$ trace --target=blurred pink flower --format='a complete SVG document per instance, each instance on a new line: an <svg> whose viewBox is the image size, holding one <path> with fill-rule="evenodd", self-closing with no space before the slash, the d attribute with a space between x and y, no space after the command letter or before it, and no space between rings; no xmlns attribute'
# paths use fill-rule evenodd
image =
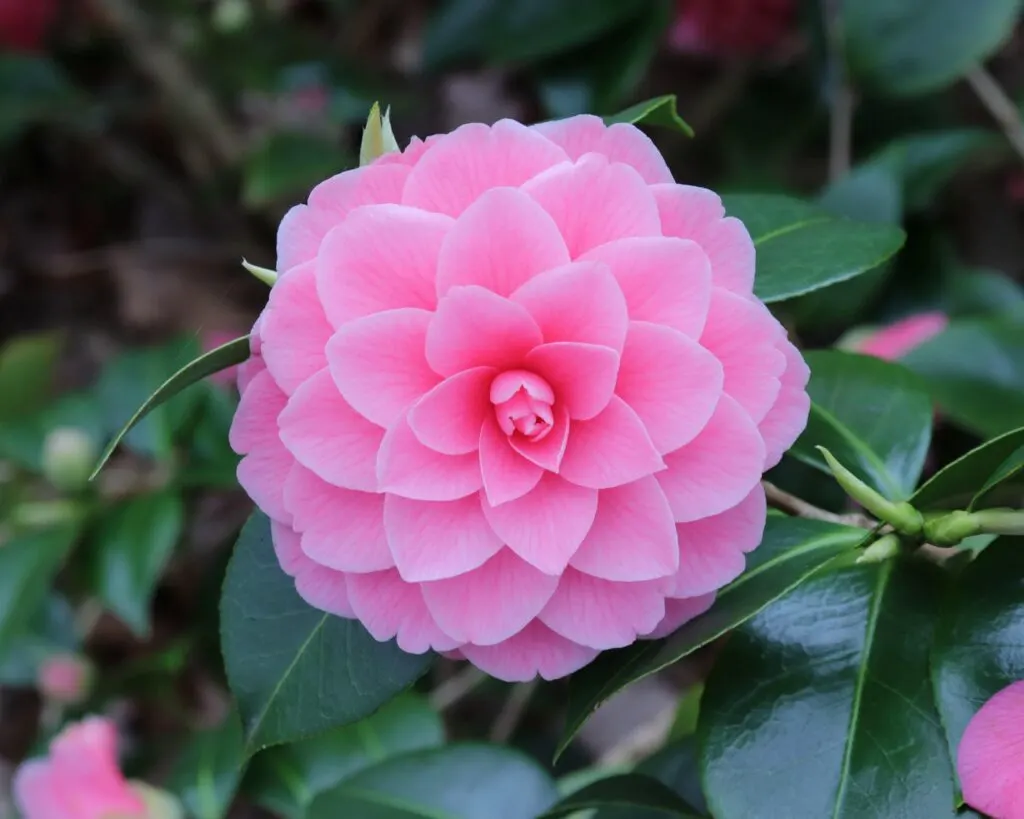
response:
<svg viewBox="0 0 1024 819"><path fill-rule="evenodd" d="M118 766L116 729L113 723L103 718L92 717L68 727L52 741L48 758L27 761L18 769L14 781L14 794L17 807L24 819L117 819L141 819L146 816L146 804L125 779Z"/></svg>
<svg viewBox="0 0 1024 819"><path fill-rule="evenodd" d="M58 0L0 0L0 46L7 48L25 51L36 51L41 49L45 37L55 20L58 10Z"/></svg>
<svg viewBox="0 0 1024 819"><path fill-rule="evenodd" d="M919 313L900 320L867 335L854 345L857 352L887 360L897 360L915 348L941 333L948 324L948 318L945 313L938 311Z"/></svg>
<svg viewBox="0 0 1024 819"><path fill-rule="evenodd" d="M965 802L973 808L995 819L1024 819L1024 681L1019 681L1002 690L984 704L968 725L959 745L957 766Z"/></svg>
<svg viewBox="0 0 1024 819"><path fill-rule="evenodd" d="M39 672L39 687L45 697L57 702L71 704L79 702L87 695L91 676L91 667L84 658L71 654L54 655L44 661Z"/></svg>
<svg viewBox="0 0 1024 819"><path fill-rule="evenodd" d="M672 630L710 605L716 590L743 571L745 553L760 543L766 512L760 474L775 464L806 423L808 368L779 323L753 295L754 248L747 232L711 191L676 184L660 153L639 129L583 116L529 128L513 121L468 125L324 182L285 216L278 234L278 280L253 333L254 354L240 379L242 398L232 429L232 445L242 455L239 481L271 520L279 562L311 605L361 622L377 640L395 639L407 652L445 651L505 680L564 677L607 649Z"/></svg>
<svg viewBox="0 0 1024 819"><path fill-rule="evenodd" d="M669 32L669 44L678 51L697 54L750 56L763 53L780 44L794 27L796 16L796 4L794 0L676 0L676 15Z"/></svg>

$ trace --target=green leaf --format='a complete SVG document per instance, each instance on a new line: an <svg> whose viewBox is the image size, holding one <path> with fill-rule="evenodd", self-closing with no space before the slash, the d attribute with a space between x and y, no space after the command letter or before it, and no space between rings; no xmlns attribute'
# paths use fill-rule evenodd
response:
<svg viewBox="0 0 1024 819"><path fill-rule="evenodd" d="M641 774L624 774L600 780L572 794L541 815L538 819L557 819L570 816L579 811L607 808L617 808L629 811L629 815L638 819L654 819L659 816L693 819L698 816L697 812L683 801L676 793L655 779Z"/></svg>
<svg viewBox="0 0 1024 819"><path fill-rule="evenodd" d="M178 760L170 777L170 790L175 793L193 819L221 819L226 816L233 800L246 762L241 724L238 714L232 710L221 726L201 732L192 739Z"/></svg>
<svg viewBox="0 0 1024 819"><path fill-rule="evenodd" d="M1024 444L1024 426L991 440L947 465L921 486L911 499L914 506L920 510L943 509L957 509L966 507L980 494L979 489L987 484L1019 450ZM990 494L988 499L999 505ZM1014 477L1008 474L1007 479Z"/></svg>
<svg viewBox="0 0 1024 819"><path fill-rule="evenodd" d="M715 604L707 613L687 623L665 640L639 642L627 648L605 652L592 664L573 675L570 681L565 732L556 752L560 755L596 708L613 695L627 686L673 664L733 629L797 587L827 565L851 562L857 557L853 549L865 536L864 530L814 521L782 517L770 517L760 547L748 556L747 571L719 592Z"/></svg>
<svg viewBox="0 0 1024 819"><path fill-rule="evenodd" d="M973 510L989 506L1001 505L990 500L995 490L1008 482L1014 485L1011 489L1019 495L1021 482L1024 477L1024 444L1016 450L995 470L982 487L975 495L971 502L969 509Z"/></svg>
<svg viewBox="0 0 1024 819"><path fill-rule="evenodd" d="M67 524L59 527L15 536L0 546L0 660L4 657L43 604L55 576L75 542L78 534L78 526Z"/></svg>
<svg viewBox="0 0 1024 819"><path fill-rule="evenodd" d="M18 135L25 127L48 120L63 120L79 112L81 100L65 75L60 71L55 63L44 56L7 52L0 55L0 141L6 141Z"/></svg>
<svg viewBox="0 0 1024 819"><path fill-rule="evenodd" d="M969 4L959 0L858 0L843 6L843 28L847 61L854 82L870 91L897 96L916 95L938 90L957 80L976 64L995 52L1010 36L1020 8L1020 0L973 0Z"/></svg>
<svg viewBox="0 0 1024 819"><path fill-rule="evenodd" d="M248 207L259 208L276 202L305 196L314 185L352 166L353 162L333 140L307 133L285 131L272 134L255 148L246 160L243 176L242 200Z"/></svg>
<svg viewBox="0 0 1024 819"><path fill-rule="evenodd" d="M939 601L941 574L928 564L890 561L820 574L731 636L707 683L698 732L707 800L715 819L899 816L903 819L955 819L953 773L928 679L928 654Z"/></svg>
<svg viewBox="0 0 1024 819"><path fill-rule="evenodd" d="M905 233L894 225L860 222L834 217L824 210L796 199L772 194L735 194L723 197L727 212L743 221L757 248L757 268L754 293L766 303L786 300L858 276L880 265L898 251L905 241Z"/></svg>
<svg viewBox="0 0 1024 819"><path fill-rule="evenodd" d="M665 95L638 103L616 114L604 118L605 124L626 123L640 125L659 126L682 132L688 136L694 136L692 128L680 117L677 111L677 100L675 95Z"/></svg>
<svg viewBox="0 0 1024 819"><path fill-rule="evenodd" d="M345 816L366 819L523 819L534 819L556 801L557 791L548 774L530 759L508 748L482 745L454 745L443 748L420 751L395 757L362 772L315 799L307 815L309 819L340 819Z"/></svg>
<svg viewBox="0 0 1024 819"><path fill-rule="evenodd" d="M826 447L847 468L891 501L901 501L910 497L923 468L931 439L932 405L927 393L916 377L900 365L867 356L837 351L815 351L804 355L812 371L808 391L813 401L807 427L789 453L826 473L831 473L816 446Z"/></svg>
<svg viewBox="0 0 1024 819"><path fill-rule="evenodd" d="M942 609L932 653L931 675L936 699L946 733L951 757L956 759L956 751L968 722L985 702L1006 686L1024 678L1024 564L1024 538L1001 538L991 545L964 570Z"/></svg>
<svg viewBox="0 0 1024 819"><path fill-rule="evenodd" d="M52 397L54 372L60 351L61 339L56 333L18 337L4 344L0 351L0 422L8 423L12 420L24 417L43 409Z"/></svg>
<svg viewBox="0 0 1024 819"><path fill-rule="evenodd" d="M0 663L0 684L30 687L36 685L42 664L56 654L75 653L79 650L80 644L74 620L74 612L66 599L52 594L30 620L24 629L9 642Z"/></svg>
<svg viewBox="0 0 1024 819"><path fill-rule="evenodd" d="M924 379L943 414L966 429L983 437L992 437L1017 428L1024 417L1024 319L1008 316L989 319L970 319L951 322L945 331L909 352L901 361Z"/></svg>
<svg viewBox="0 0 1024 819"><path fill-rule="evenodd" d="M304 819L313 798L364 770L399 754L441 746L444 741L444 727L440 717L423 698L404 694L387 704L374 714L360 721L305 740L268 749L255 757L244 789L251 800L273 812L290 819Z"/></svg>
<svg viewBox="0 0 1024 819"><path fill-rule="evenodd" d="M117 447L148 415L186 388L199 381L222 370L245 361L250 355L249 338L245 336L226 343L196 358L178 370L159 386L138 408L131 417L110 442L101 456L91 478L96 477Z"/></svg>
<svg viewBox="0 0 1024 819"><path fill-rule="evenodd" d="M1019 318L1024 317L1024 289L1016 282L1004 274L989 270L979 269L959 272L949 278L945 290L944 300L947 306L947 312L958 317L1003 314L1015 315Z"/></svg>
<svg viewBox="0 0 1024 819"><path fill-rule="evenodd" d="M141 637L148 636L150 629L150 607L153 594L183 531L185 511L181 497L173 491L164 491L133 498L112 509L100 523L93 538L93 565L95 593L105 606Z"/></svg>
<svg viewBox="0 0 1024 819"><path fill-rule="evenodd" d="M227 571L221 601L221 643L228 679L240 707L248 754L272 745L290 742L360 720L378 709L425 673L433 656L402 653L393 641L381 643L373 639L358 622L334 616L306 605L295 590L293 581L281 569L274 553L268 517L257 511L243 528Z"/></svg>

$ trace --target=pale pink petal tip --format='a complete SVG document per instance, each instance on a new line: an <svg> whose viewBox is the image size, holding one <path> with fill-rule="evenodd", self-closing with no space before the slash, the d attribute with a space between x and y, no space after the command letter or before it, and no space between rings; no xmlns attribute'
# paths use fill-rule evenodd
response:
<svg viewBox="0 0 1024 819"><path fill-rule="evenodd" d="M1024 681L1019 681L1002 690L984 704L967 726L958 750L957 767L965 803L994 819L1024 819Z"/></svg>
<svg viewBox="0 0 1024 819"><path fill-rule="evenodd" d="M942 332L948 325L949 320L945 313L937 311L912 315L876 331L861 340L855 347L858 352L887 360L899 359L914 349Z"/></svg>

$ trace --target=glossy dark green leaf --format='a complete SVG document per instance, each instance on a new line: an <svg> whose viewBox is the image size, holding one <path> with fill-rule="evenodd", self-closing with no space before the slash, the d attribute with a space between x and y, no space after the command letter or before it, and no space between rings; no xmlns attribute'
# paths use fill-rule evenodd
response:
<svg viewBox="0 0 1024 819"><path fill-rule="evenodd" d="M744 222L757 249L756 295L765 302L782 301L847 280L873 269L894 255L904 243L905 235L901 229L892 225L854 221L835 217L819 207L788 197L770 194L734 194L722 198L728 213Z"/></svg>
<svg viewBox="0 0 1024 819"><path fill-rule="evenodd" d="M15 338L0 347L0 422L5 423L41 410L52 397L54 372L60 350L60 337L54 333Z"/></svg>
<svg viewBox="0 0 1024 819"><path fill-rule="evenodd" d="M362 772L315 798L308 812L308 819L340 819L344 817L363 819L514 819L534 819L557 800L557 791L549 775L532 760L509 748L483 745L454 745L443 748L420 751L395 757Z"/></svg>
<svg viewBox="0 0 1024 819"><path fill-rule="evenodd" d="M945 287L944 302L947 312L956 317L979 316L989 316L1005 314L1024 318L1024 287L1003 273L984 269L976 269L959 272L949 278Z"/></svg>
<svg viewBox="0 0 1024 819"><path fill-rule="evenodd" d="M677 100L675 95L665 95L638 103L616 114L604 118L605 124L628 123L637 125L658 126L682 132L689 136L693 136L693 130L679 115L677 109Z"/></svg>
<svg viewBox="0 0 1024 819"><path fill-rule="evenodd" d="M175 793L192 819L221 819L226 816L233 800L245 766L244 739L238 714L232 711L219 727L200 732L191 739L177 762L170 779L170 790Z"/></svg>
<svg viewBox="0 0 1024 819"><path fill-rule="evenodd" d="M996 50L1010 35L1020 9L1020 0L973 0L969 4L958 0L859 0L843 5L843 28L847 61L854 82L869 90L892 95L917 95L940 89L952 83Z"/></svg>
<svg viewBox="0 0 1024 819"><path fill-rule="evenodd" d="M932 679L936 698L948 739L950 755L953 759L967 724L983 703L1007 685L1024 678L1024 538L1002 538L993 543L964 570L942 609L932 654Z"/></svg>
<svg viewBox="0 0 1024 819"><path fill-rule="evenodd" d="M990 476L982 487L975 495L970 504L971 510L1000 505L994 500L997 494L1002 494L1007 490L1021 497L1021 486L1024 481L1024 444L1003 461L1000 465Z"/></svg>
<svg viewBox="0 0 1024 819"><path fill-rule="evenodd" d="M943 577L935 567L921 563L890 561L820 574L732 635L707 682L698 732L707 800L715 819L819 817L900 817L904 819L955 819L953 772L928 679L928 654L939 606Z"/></svg>
<svg viewBox="0 0 1024 819"><path fill-rule="evenodd" d="M290 742L357 721L373 713L424 674L432 661L431 655L412 655L402 652L393 641L381 643L373 639L358 622L330 615L307 605L296 592L292 580L280 568L274 552L268 518L257 511L243 528L227 571L221 599L221 643L229 684L239 704L248 754L269 746Z"/></svg>
<svg viewBox="0 0 1024 819"><path fill-rule="evenodd" d="M1024 318L1010 317L953 321L944 332L909 352L901 361L924 379L943 414L963 427L984 437L993 437L1019 427L1024 416Z"/></svg>
<svg viewBox="0 0 1024 819"><path fill-rule="evenodd" d="M288 199L304 199L312 187L323 180L357 164L356 160L345 154L334 140L308 133L284 131L273 134L256 146L247 159L243 173L242 199L246 205L257 208Z"/></svg>
<svg viewBox="0 0 1024 819"><path fill-rule="evenodd" d="M658 817L683 817L687 819L694 819L699 815L673 791L654 778L635 773L615 776L600 780L575 792L541 815L538 819L557 819L570 816L580 811L609 808L629 811L629 815L638 819L654 819Z"/></svg>
<svg viewBox="0 0 1024 819"><path fill-rule="evenodd" d="M163 381L166 375L160 375L161 385L138 405L137 409L107 446L94 471L94 478L120 443L152 412L193 384L215 373L244 361L249 357L249 337L241 337L214 349L189 362ZM117 379L118 385L132 376L137 367L128 367L124 377ZM148 358L143 364L151 381L153 367Z"/></svg>
<svg viewBox="0 0 1024 819"><path fill-rule="evenodd" d="M558 749L559 756L596 708L621 689L678 661L733 629L797 587L827 565L847 563L856 558L853 549L864 537L864 530L807 520L774 516L769 518L762 543L748 558L747 571L720 592L710 611L688 623L664 640L639 642L627 648L604 652L595 662L573 675L570 681L565 731Z"/></svg>
<svg viewBox="0 0 1024 819"><path fill-rule="evenodd" d="M964 455L946 466L934 475L917 490L912 499L913 504L920 509L955 509L967 507L980 490L1024 445L1024 426L991 440ZM987 493L990 500L994 495Z"/></svg>
<svg viewBox="0 0 1024 819"><path fill-rule="evenodd" d="M100 523L93 537L94 590L101 602L139 636L146 636L150 629L150 607L153 594L183 530L185 510L181 497L174 491L163 491L133 498L111 509Z"/></svg>
<svg viewBox="0 0 1024 819"><path fill-rule="evenodd" d="M74 611L65 598L53 593L8 644L0 662L0 684L23 686L33 686L38 682L41 665L56 654L76 653L81 647L74 620Z"/></svg>
<svg viewBox="0 0 1024 819"><path fill-rule="evenodd" d="M931 438L932 404L920 380L900 365L867 356L837 351L815 351L804 355L812 372L808 390L813 401L808 426L789 453L826 473L831 473L816 446L826 447L845 466L891 501L904 500L911 495L923 468Z"/></svg>
<svg viewBox="0 0 1024 819"><path fill-rule="evenodd" d="M357 722L308 739L267 749L254 758L244 789L252 801L288 819L303 819L313 799L363 770L399 754L441 746L444 740L444 727L440 717L423 698L409 694L398 697L370 716Z"/></svg>

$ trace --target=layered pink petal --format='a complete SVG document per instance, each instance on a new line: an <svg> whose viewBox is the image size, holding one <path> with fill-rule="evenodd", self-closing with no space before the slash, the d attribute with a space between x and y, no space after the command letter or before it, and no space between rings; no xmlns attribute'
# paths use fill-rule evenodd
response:
<svg viewBox="0 0 1024 819"><path fill-rule="evenodd" d="M579 645L555 633L535 619L516 635L498 644L490 646L465 645L461 647L461 652L466 659L491 676L507 682L523 682L531 680L539 676L547 680L555 680L567 676L591 662L599 654L596 650Z"/></svg>
<svg viewBox="0 0 1024 819"><path fill-rule="evenodd" d="M444 454L457 455L476 451L479 446L481 430L485 420L493 417L493 409L489 397L490 384L498 372L492 367L476 367L451 376L421 398L409 412L409 424L422 444Z"/></svg>
<svg viewBox="0 0 1024 819"><path fill-rule="evenodd" d="M396 569L382 572L349 575L346 579L348 598L356 617L376 640L385 641L395 638L400 649L408 653L423 654L429 650L446 651L456 648L458 643L442 631L434 621L424 602L420 586L402 581Z"/></svg>
<svg viewBox="0 0 1024 819"><path fill-rule="evenodd" d="M760 545L764 530L767 510L764 490L759 482L739 504L719 514L677 525L679 562L673 595L679 597L695 597L713 592L723 587L741 574L745 567L745 554Z"/></svg>
<svg viewBox="0 0 1024 819"><path fill-rule="evenodd" d="M271 290L269 302L261 321L261 337L266 340L264 360L275 381L286 394L291 395L303 382L326 366L325 346L333 331L325 316L316 292L316 279L313 263L306 263L294 269L286 276L282 276Z"/></svg>
<svg viewBox="0 0 1024 819"><path fill-rule="evenodd" d="M527 626L540 613L558 586L558 578L541 572L506 548L501 550L480 567L459 576L422 584L423 597L437 624L454 639L479 645L493 645L511 637Z"/></svg>
<svg viewBox="0 0 1024 819"><path fill-rule="evenodd" d="M582 487L605 489L631 482L663 469L665 465L639 416L619 396L613 396L604 410L591 420L573 423L564 457L559 468L560 474L567 480Z"/></svg>
<svg viewBox="0 0 1024 819"><path fill-rule="evenodd" d="M312 562L301 549L301 536L290 526L271 520L271 533L275 554L282 569L287 575L294 577L302 567Z"/></svg>
<svg viewBox="0 0 1024 819"><path fill-rule="evenodd" d="M621 352L628 324L626 301L616 280L605 266L596 262L577 262L550 270L535 277L518 289L512 296L512 300L526 307L538 325L546 342L581 342L602 345Z"/></svg>
<svg viewBox="0 0 1024 819"><path fill-rule="evenodd" d="M300 570L295 577L296 591L304 601L315 608L337 616L351 619L356 617L348 596L346 574L316 564L311 564Z"/></svg>
<svg viewBox="0 0 1024 819"><path fill-rule="evenodd" d="M985 703L969 723L960 742L957 758L957 768L965 803L995 819L1021 819L1024 815L1024 697L1024 680L1002 690Z"/></svg>
<svg viewBox="0 0 1024 819"><path fill-rule="evenodd" d="M459 455L444 455L422 444L411 429L407 417L402 417L385 435L378 456L377 470L379 490L415 500L434 501L458 500L476 492L483 486L478 456L474 453Z"/></svg>
<svg viewBox="0 0 1024 819"><path fill-rule="evenodd" d="M734 506L744 499L760 480L764 459L765 447L757 428L735 400L723 394L709 423L693 441L665 457L667 468L656 476L670 503L677 522L684 523L715 515Z"/></svg>
<svg viewBox="0 0 1024 819"><path fill-rule="evenodd" d="M630 319L662 324L697 339L703 330L711 300L711 265L703 249L695 242L673 237L642 237L622 239L600 246L584 254L582 259L600 262L608 267L617 281L626 302Z"/></svg>
<svg viewBox="0 0 1024 819"><path fill-rule="evenodd" d="M301 536L301 549L310 559L327 568L348 572L367 572L385 570L395 565L388 543L384 523L384 495L343 489L325 482L303 466L296 466L289 475L285 484L285 503L293 517L293 527Z"/></svg>
<svg viewBox="0 0 1024 819"><path fill-rule="evenodd" d="M701 345L711 351L722 364L725 372L724 391L739 403L755 423L760 422L775 403L781 387L780 378L786 366L785 356L776 346L785 336L785 331L764 305L721 288L715 287L706 327L701 337Z"/></svg>
<svg viewBox="0 0 1024 819"><path fill-rule="evenodd" d="M616 392L639 416L658 451L664 453L673 451L691 441L706 425L713 413L723 389L724 371L718 359L690 337L666 326L634 321L630 326L620 366Z"/></svg>
<svg viewBox="0 0 1024 819"><path fill-rule="evenodd" d="M302 384L289 400L278 420L281 440L298 462L327 482L343 488L371 492L377 489L376 461L385 431L368 421L351 407L340 394L330 372L325 368Z"/></svg>
<svg viewBox="0 0 1024 819"><path fill-rule="evenodd" d="M603 490L599 493L597 513L590 531L570 561L571 566L588 575L614 581L643 581L673 575L679 567L680 553L672 511L656 479L650 476L619 487Z"/></svg>
<svg viewBox="0 0 1024 819"><path fill-rule="evenodd" d="M569 568L559 580L558 588L538 618L555 632L579 644L602 650L626 646L635 641L639 635L646 634L655 629L665 615L665 584L663 580L631 582L616 582L600 579Z"/></svg>
<svg viewBox="0 0 1024 819"><path fill-rule="evenodd" d="M549 214L527 195L516 188L495 188L484 193L461 215L441 249L436 282L437 296L444 296L453 286L478 285L501 296L507 296L539 273L569 263L568 251L556 224Z"/></svg>
<svg viewBox="0 0 1024 819"><path fill-rule="evenodd" d="M595 417L607 406L615 389L619 366L619 357L615 350L605 346L575 342L554 342L541 345L531 350L525 359L525 369L536 373L545 379L555 392L556 402L564 406L572 420L587 420Z"/></svg>
<svg viewBox="0 0 1024 819"><path fill-rule="evenodd" d="M423 309L405 308L375 314L350 322L338 330L328 343L326 351L331 373L343 397L358 412L374 424L388 428L397 422L413 404L441 380L430 368L423 352L432 315Z"/></svg>
<svg viewBox="0 0 1024 819"><path fill-rule="evenodd" d="M448 502L425 502L388 495L384 503L384 524L394 561L403 580L409 582L440 580L463 574L481 566L502 548L502 541L491 528L483 512L479 498L475 495Z"/></svg>
<svg viewBox="0 0 1024 819"><path fill-rule="evenodd" d="M576 259L593 248L614 240L634 236L658 236L661 231L658 209L648 186L636 171L624 164L609 164L605 158L595 154L586 154L574 164L560 164L522 186L554 218L566 242L571 258Z"/></svg>
<svg viewBox="0 0 1024 819"><path fill-rule="evenodd" d="M500 370L517 367L528 352L543 341L540 329L525 308L482 287L473 285L452 288L440 301L425 337L426 359L435 372L448 376L474 367L487 366Z"/></svg>
<svg viewBox="0 0 1024 819"><path fill-rule="evenodd" d="M488 505L497 506L520 497L534 488L543 474L543 469L519 453L512 447L508 438L491 417L483 423L480 434L479 451L483 485ZM565 440L568 434L568 422L565 426Z"/></svg>
<svg viewBox="0 0 1024 819"><path fill-rule="evenodd" d="M665 598L665 616L655 629L642 637L646 639L661 639L670 635L686 623L696 618L710 609L716 597L715 593L711 593L691 598Z"/></svg>
<svg viewBox="0 0 1024 819"><path fill-rule="evenodd" d="M426 151L410 173L403 192L403 203L426 210L458 216L489 189L499 187L518 187L541 172L567 159L565 152L539 134L514 121L502 120L491 126L469 123L440 138Z"/></svg>
<svg viewBox="0 0 1024 819"><path fill-rule="evenodd" d="M436 281L439 252L443 241L455 222L448 217L398 205L376 205L356 209L324 238L316 263L316 288L327 316L335 329L356 318L392 309L411 308L433 310L436 305Z"/></svg>
<svg viewBox="0 0 1024 819"><path fill-rule="evenodd" d="M794 443L806 426L810 405L810 399L806 389L810 374L809 368L797 349L788 339L781 339L777 346L786 358L786 368L780 377L781 387L776 402L759 424L759 429L766 446L765 471L778 464L784 453Z"/></svg>
<svg viewBox="0 0 1024 819"><path fill-rule="evenodd" d="M674 180L663 157L649 137L634 125L620 122L607 127L601 118L593 115L581 115L573 117L542 123L532 127L564 149L571 160L575 161L585 153L600 153L611 161L627 164L634 168L648 184L670 183Z"/></svg>
<svg viewBox="0 0 1024 819"><path fill-rule="evenodd" d="M546 473L535 488L521 497L493 508L484 498L483 509L488 521L495 532L517 555L546 574L557 575L563 571L591 528L597 512L598 495L596 491L571 484L552 473Z"/></svg>
<svg viewBox="0 0 1024 819"><path fill-rule="evenodd" d="M545 470L558 473L566 451L570 434L573 428L567 407L563 405L556 405L553 409L554 422L548 435L539 440L532 440L520 435L514 435L509 438L510 445L521 457Z"/></svg>

